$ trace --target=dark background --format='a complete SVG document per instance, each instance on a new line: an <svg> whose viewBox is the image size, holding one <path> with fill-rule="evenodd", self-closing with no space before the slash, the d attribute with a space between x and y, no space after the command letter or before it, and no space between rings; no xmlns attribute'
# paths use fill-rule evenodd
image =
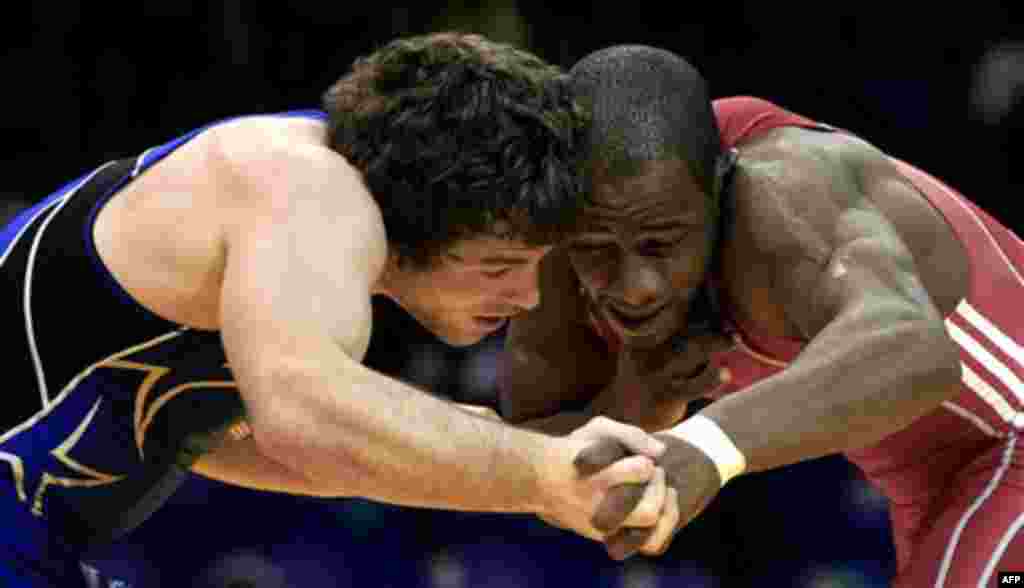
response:
<svg viewBox="0 0 1024 588"><path fill-rule="evenodd" d="M812 11L762 2L644 5L499 0L483 3L453 1L415 9L382 3L311 2L271 3L181 0L175 2L7 3L0 21L0 91L2 144L0 202L10 209L35 200L105 160L134 154L219 117L317 106L320 93L359 56L398 36L448 29L473 31L526 46L548 60L567 67L591 51L616 43L645 43L677 51L704 72L716 97L741 94L764 97L805 115L860 134L878 146L950 183L1017 232L1024 228L1016 209L1024 183L1016 168L1024 116L1024 5L983 0L921 9L914 3L816 3ZM599 546L525 517L460 514L398 508L356 500L314 500L239 490L197 478L128 540L92 554L92 564L139 587L218 586L397 586L446 588L577 585L638 588L669 586L792 586L822 588L885 586L893 565L884 502L842 458L828 458L734 481L703 516L681 533L667 556L620 565L608 560ZM493 366L500 335L464 351L442 347L390 303L378 299L369 364L463 401L493 398Z"/></svg>

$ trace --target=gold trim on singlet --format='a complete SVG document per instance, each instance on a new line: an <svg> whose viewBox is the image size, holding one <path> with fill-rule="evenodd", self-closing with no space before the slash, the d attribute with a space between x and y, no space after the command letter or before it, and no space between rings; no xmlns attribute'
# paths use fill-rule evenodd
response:
<svg viewBox="0 0 1024 588"><path fill-rule="evenodd" d="M44 408L25 421L0 435L0 444L4 443L37 424L60 406L85 378L108 363L144 349L157 345L180 335L186 330L182 329L165 334L115 353L87 367L73 377L57 396ZM67 451L76 444L79 438L84 432L94 415L97 404L70 436L59 445L55 457L66 465L70 462L76 464L72 469L81 473L87 471L100 476L82 481L91 486L108 483L115 479L114 475L101 473L82 465L67 457ZM28 498L26 484L24 462L19 456L8 452L0 452L0 462L6 462L10 468L17 496L21 502L26 502ZM52 485L70 486L66 479L43 472L39 488L33 494L33 513L37 510L34 504L41 504L46 487ZM60 456L64 456L66 460L61 460Z"/></svg>
<svg viewBox="0 0 1024 588"><path fill-rule="evenodd" d="M189 330L184 328L159 336L117 352L87 367L74 376L50 404L25 421L0 435L1 444L37 425L63 404L76 388L98 369L118 369L139 371L147 373L136 390L133 415L134 437L140 458L144 458L143 445L146 433L157 414L170 400L187 391L212 387L238 389L233 380L196 381L181 383L151 399L160 380L174 371L169 367L125 359L134 354L152 348L180 336ZM31 493L31 512L42 517L45 495L50 487L95 487L120 481L125 476L101 472L74 459L69 455L88 430L104 399L100 396L72 432L49 453L58 463L83 477L58 476L46 470L41 473L34 491L26 487L31 481L27 480L24 459L13 453L0 451L0 463L6 463L10 471L19 502L28 502ZM232 437L241 437L251 433L245 421L233 424L227 433Z"/></svg>
<svg viewBox="0 0 1024 588"><path fill-rule="evenodd" d="M71 435L67 438L56 448L50 452L57 460L70 469L86 477L74 478L54 476L48 472L43 473L32 503L32 513L38 516L43 516L43 497L47 488L52 485L64 487L93 487L113 483L125 477L107 474L100 472L81 464L70 457L69 453L79 441L91 423L104 398L99 397L87 415Z"/></svg>

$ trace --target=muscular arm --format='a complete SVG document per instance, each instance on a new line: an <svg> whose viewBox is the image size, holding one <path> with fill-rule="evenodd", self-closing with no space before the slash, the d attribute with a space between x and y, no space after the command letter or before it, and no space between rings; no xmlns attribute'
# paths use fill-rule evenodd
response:
<svg viewBox="0 0 1024 588"><path fill-rule="evenodd" d="M960 374L958 351L945 332L942 318L916 272L915 261L895 230L871 202L911 188L882 155L868 146L836 136L835 143L795 155L791 146L760 154L754 169L760 178L758 202L749 207L754 246L766 254L758 262L771 269L773 289L792 323L811 341L785 371L710 405L702 413L716 421L746 457L749 471L763 470L868 445L906 426L957 392Z"/></svg>
<svg viewBox="0 0 1024 588"><path fill-rule="evenodd" d="M252 438L239 441L228 441L212 451L201 456L191 468L193 473L224 483L262 491L321 497L337 497L325 489L312 484L310 480L298 474L284 465L265 456Z"/></svg>
<svg viewBox="0 0 1024 588"><path fill-rule="evenodd" d="M313 494L360 497L406 505L485 511L537 511L538 483L553 455L551 438L511 428L468 413L361 365L371 318L370 291L384 264L387 246L379 213L355 172L338 155L318 147L273 146L263 138L240 145L235 141L223 156L231 188L238 196L239 205L226 232L226 263L221 305L222 334L227 355L241 390L253 431L253 445L264 456L306 480Z"/></svg>
<svg viewBox="0 0 1024 588"><path fill-rule="evenodd" d="M264 455L258 445L250 438L238 440L226 440L210 451L201 455L191 467L192 472L201 476L224 483L261 491L330 498L339 497L326 489L313 484L306 478L280 463ZM502 420L488 407L456 404L461 409L499 422Z"/></svg>

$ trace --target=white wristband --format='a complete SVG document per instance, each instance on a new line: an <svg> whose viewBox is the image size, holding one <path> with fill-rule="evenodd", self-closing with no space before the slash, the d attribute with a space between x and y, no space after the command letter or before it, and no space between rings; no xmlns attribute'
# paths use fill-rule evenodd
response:
<svg viewBox="0 0 1024 588"><path fill-rule="evenodd" d="M746 459L729 438L713 420L699 414L685 420L668 432L684 440L704 452L716 467L719 473L722 486L732 478L742 473L746 468Z"/></svg>

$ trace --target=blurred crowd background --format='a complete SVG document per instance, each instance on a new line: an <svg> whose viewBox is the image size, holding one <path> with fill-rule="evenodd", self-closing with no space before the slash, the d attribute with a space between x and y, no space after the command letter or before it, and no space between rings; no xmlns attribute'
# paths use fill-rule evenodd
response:
<svg viewBox="0 0 1024 588"><path fill-rule="evenodd" d="M643 43L670 49L691 60L709 80L714 96L755 95L857 134L952 184L1017 232L1024 232L1024 218L1015 212L1024 184L1016 164L1024 137L1024 4L986 0L958 4L875 2L797 4L750 1L629 5L529 0L451 1L399 7L388 2L313 2L263 3L228 0L130 3L110 2L8 2L0 23L2 88L0 216L47 194L58 185L111 158L131 155L220 117L317 106L320 94L353 60L395 37L449 29L477 32L526 47L564 68L593 50L617 43ZM763 586L813 588L883 587L894 569L885 503L842 458L832 457L735 480L662 558L613 563L598 545L522 516L463 514L400 508L359 500L308 499L240 490L195 477L168 505L128 539L89 555L91 565L138 588L170 587L263 588L331 586L425 588L583 586L626 588ZM462 402L494 404L494 369L501 333L468 350L443 347L387 300L375 300L375 330L368 364Z"/></svg>

